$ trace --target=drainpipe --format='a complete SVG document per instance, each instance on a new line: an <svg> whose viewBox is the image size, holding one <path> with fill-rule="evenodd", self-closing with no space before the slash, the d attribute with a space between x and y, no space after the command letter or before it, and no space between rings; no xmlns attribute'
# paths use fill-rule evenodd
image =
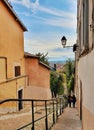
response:
<svg viewBox="0 0 94 130"><path fill-rule="evenodd" d="M0 57L0 58L5 59L5 63L6 75L6 80L7 78L7 58L5 57Z"/></svg>

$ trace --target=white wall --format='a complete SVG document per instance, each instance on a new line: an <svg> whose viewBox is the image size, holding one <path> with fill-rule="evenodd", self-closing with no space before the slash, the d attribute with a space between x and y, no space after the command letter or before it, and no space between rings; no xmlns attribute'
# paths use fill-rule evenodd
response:
<svg viewBox="0 0 94 130"><path fill-rule="evenodd" d="M81 58L80 59L78 63L78 71L79 69L78 74L78 83L80 87L80 81L82 81L82 85L83 99L83 104L90 112L94 114L94 49L92 52Z"/></svg>

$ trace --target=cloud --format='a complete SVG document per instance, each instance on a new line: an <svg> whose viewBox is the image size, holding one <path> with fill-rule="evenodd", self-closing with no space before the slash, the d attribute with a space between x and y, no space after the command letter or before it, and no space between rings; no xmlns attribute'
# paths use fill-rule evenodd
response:
<svg viewBox="0 0 94 130"><path fill-rule="evenodd" d="M70 58L70 59L74 59L75 56L73 52L70 52L66 51L66 53L61 52L63 53L54 53L50 54L49 60L65 60L66 58L66 60ZM48 52L48 54L49 54L49 53Z"/></svg>
<svg viewBox="0 0 94 130"><path fill-rule="evenodd" d="M74 53L71 50L67 49L63 49L60 42L60 39L65 30L65 28L74 29L76 28L76 17L75 12L71 13L72 12L65 11L58 9L44 6L40 5L39 0L33 0L35 1L27 0L10 0L11 2L12 3L21 5L27 8L29 10L25 12L18 12L18 13L23 15L28 16L32 15L32 20L31 17L28 17L28 21L30 22L31 21L29 30L30 29L32 24L33 27L33 22L35 27L36 22L38 26L42 25L44 24L45 26L46 24L45 29L46 30L47 25L49 25L55 27L60 27L63 31L60 32L62 34L59 34L59 31L58 30L56 35L55 32L50 30L48 31L45 31L47 33L42 32L42 29L38 31L40 31L40 34L38 35L34 33L36 32L32 32L35 29L37 33L37 31L37 27L31 29L31 32L29 32L28 31L28 36L25 36L25 51L35 54L39 52L45 53L44 54L48 52L48 55L50 59L54 58L55 59L62 59L66 57L67 58L74 57ZM67 39L70 39L69 43L71 44L69 45L73 45L75 39L72 35L72 31L69 35L69 31L70 31L69 29L67 34L66 32ZM72 3L70 3L71 5L74 4L74 5L76 4L71 2L74 0L67 0L67 1ZM44 15L38 16L38 14L40 14L39 13ZM29 27L29 23L27 23L28 25ZM74 7L73 5L72 7ZM35 36L36 35L38 36Z"/></svg>
<svg viewBox="0 0 94 130"><path fill-rule="evenodd" d="M9 0L13 3L19 4L27 8L31 9L31 11L36 12L37 11L41 11L45 13L49 13L48 14L60 17L66 17L74 19L75 18L75 14L74 14L67 12L57 9L53 8L51 9L44 6L42 6L39 4L39 0L35 0L35 2L33 2L29 0L19 0L21 1L17 0Z"/></svg>
<svg viewBox="0 0 94 130"><path fill-rule="evenodd" d="M58 48L54 48L49 51L56 52L61 52L59 53L63 52L67 52L65 51L71 52L72 50L71 46L70 48L66 48L56 47Z"/></svg>
<svg viewBox="0 0 94 130"><path fill-rule="evenodd" d="M43 16L44 17L39 17L36 15L32 15L32 17L37 19L39 19L35 21L38 22L40 22L41 24L41 22L48 25L53 26L59 27L72 28L76 28L76 16L74 12L74 14L70 12L63 11L58 9L52 8L48 8L44 6L42 6L39 4L39 0L35 0L35 2L33 2L29 0L9 0L14 3L19 4L29 9L35 14L35 13L40 11L46 15ZM24 15L26 16L30 16L30 13L23 12ZM49 18L45 17L47 15L46 14L53 15L50 17ZM21 11L20 14L22 13ZM69 22L70 21L72 22Z"/></svg>
<svg viewBox="0 0 94 130"><path fill-rule="evenodd" d="M30 16L32 15L28 12L19 12L17 13L28 17L29 16Z"/></svg>
<svg viewBox="0 0 94 130"><path fill-rule="evenodd" d="M10 2L17 4L19 4L27 8L32 10L34 13L39 5L39 0L34 1L36 2L32 2L29 0L10 0Z"/></svg>
<svg viewBox="0 0 94 130"><path fill-rule="evenodd" d="M48 56L50 61L53 57L53 59L57 59L58 60L63 58L64 57L68 59L69 58L74 58L74 53L72 52L72 48L66 48L62 49L64 48L58 44L54 41L53 42L53 43L49 41L49 42L41 40L42 39L37 39L31 38L33 39L25 39L25 51L35 54L39 52L46 54L48 51Z"/></svg>
<svg viewBox="0 0 94 130"><path fill-rule="evenodd" d="M60 17L70 17L68 18L72 17L70 18L75 18L75 15L71 13L59 10L59 9L52 8L52 9L47 8L39 5L38 8L39 11L42 11L51 15L57 16Z"/></svg>
<svg viewBox="0 0 94 130"><path fill-rule="evenodd" d="M37 20L35 21L39 23L38 24L40 23L47 24L47 25L59 27L70 28L76 29L76 19L73 19L68 17L65 19L66 18L56 17L52 17L48 18L47 16L47 19L44 15L44 17L41 17L33 15L33 18ZM70 23L70 21L71 21L71 22Z"/></svg>
<svg viewBox="0 0 94 130"><path fill-rule="evenodd" d="M73 21L74 20L71 21L71 19L67 19L59 18L53 18L55 19L52 18L50 19L44 19L44 21L43 22L52 26L62 27L69 28L76 28L76 24L75 20ZM69 22L70 20L71 22Z"/></svg>

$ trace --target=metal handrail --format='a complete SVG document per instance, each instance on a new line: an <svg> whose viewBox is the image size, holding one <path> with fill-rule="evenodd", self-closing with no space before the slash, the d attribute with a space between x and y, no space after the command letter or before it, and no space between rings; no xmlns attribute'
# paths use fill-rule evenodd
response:
<svg viewBox="0 0 94 130"><path fill-rule="evenodd" d="M58 116L62 114L65 104L61 104L65 101L64 100L62 97L57 97L59 98L54 98L47 100L43 100L29 99L8 99L2 100L1 99L0 104L3 104L7 102L12 102L10 101L15 102L19 102L19 101L23 102L23 101L27 102L28 101L32 103L31 107L32 111L32 122L29 123L17 129L18 130L20 130L30 125L32 125L32 126L31 130L35 130L35 122L39 121L44 118L45 118L45 129L48 130L55 124L58 118ZM34 110L34 101L40 102L44 102L45 103L44 108L45 106L45 116L43 116L35 120L34 117L35 119ZM49 129L48 122L48 116L51 114L53 114L53 120L52 118L53 122L52 124ZM47 106L47 102L49 102L49 101L53 102L51 103L52 107L52 111L48 113ZM59 110L60 114L58 112Z"/></svg>

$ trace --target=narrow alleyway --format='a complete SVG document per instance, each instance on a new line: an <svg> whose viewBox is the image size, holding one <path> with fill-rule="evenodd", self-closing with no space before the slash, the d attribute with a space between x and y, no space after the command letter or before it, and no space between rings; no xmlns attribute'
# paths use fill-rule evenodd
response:
<svg viewBox="0 0 94 130"><path fill-rule="evenodd" d="M59 118L57 122L52 128L51 130L81 130L81 122L78 116L78 113L76 108L66 108L64 111L64 112Z"/></svg>
<svg viewBox="0 0 94 130"><path fill-rule="evenodd" d="M57 121L51 129L52 130L81 130L81 122L79 118L78 113L76 108L68 108L68 107L64 109L64 111L61 116L59 116ZM0 130L4 130L8 129L11 130L15 130L31 122L32 118L31 120L31 111L26 110L24 111L23 111L19 113L19 112L17 113L5 115L2 115L0 118ZM35 126L36 130L44 130L45 128L45 122L46 121L42 120L41 121L36 123ZM35 118L38 119L41 115L42 117L43 111L43 109L41 109L35 114ZM31 129L31 125L29 126L24 130L28 130L26 129L30 130ZM51 121L53 120L48 120Z"/></svg>

